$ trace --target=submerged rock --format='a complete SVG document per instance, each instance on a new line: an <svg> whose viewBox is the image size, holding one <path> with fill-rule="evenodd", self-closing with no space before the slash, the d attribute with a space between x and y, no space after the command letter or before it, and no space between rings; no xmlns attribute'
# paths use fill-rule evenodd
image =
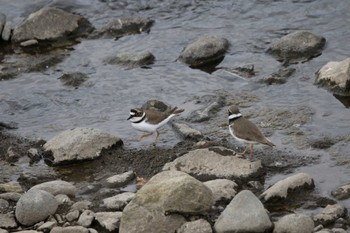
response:
<svg viewBox="0 0 350 233"><path fill-rule="evenodd" d="M347 209L343 206L339 204L335 204L333 205L327 205L325 209L321 213L314 216L313 217L313 221L317 224L322 224L324 227L333 223L338 219L345 216L347 212Z"/></svg>
<svg viewBox="0 0 350 233"><path fill-rule="evenodd" d="M60 9L48 7L49 8L43 8L38 11L31 14L19 25L15 27L12 37L12 41L16 43L33 39L40 41L55 41L63 39L67 39L79 37L85 35L93 30L93 27L88 20L81 16L77 15L64 11Z"/></svg>
<svg viewBox="0 0 350 233"><path fill-rule="evenodd" d="M138 17L122 17L122 18L115 19L117 20L111 22L106 26L100 30L99 34L104 36L105 37L114 37L117 39L121 37L126 35L137 34L144 32L148 33L153 25L154 24L154 20Z"/></svg>
<svg viewBox="0 0 350 233"><path fill-rule="evenodd" d="M129 68L132 68L145 66L153 64L155 60L155 57L151 52L147 51L146 52L138 53L124 53L118 54L114 57L109 58L105 61L109 64L117 64L125 66Z"/></svg>
<svg viewBox="0 0 350 233"><path fill-rule="evenodd" d="M27 226L32 225L46 219L49 216L55 214L58 207L58 203L53 195L45 191L37 189L34 189L22 195L16 205L16 212L15 210L16 219L23 225Z"/></svg>
<svg viewBox="0 0 350 233"><path fill-rule="evenodd" d="M285 232L292 233L310 233L314 232L314 223L311 217L301 214L290 214L283 217L276 222L274 228L273 233L287 233Z"/></svg>
<svg viewBox="0 0 350 233"><path fill-rule="evenodd" d="M206 65L210 63L213 63L223 58L225 54L229 47L229 43L227 39L221 37L213 36L203 36L198 39L194 42L188 45L181 53L178 59L183 62L192 67L198 67Z"/></svg>
<svg viewBox="0 0 350 233"><path fill-rule="evenodd" d="M72 72L70 73L66 73L64 74L60 77L59 78L63 83L63 84L67 86L78 87L83 83L89 78L85 73L79 72Z"/></svg>
<svg viewBox="0 0 350 233"><path fill-rule="evenodd" d="M93 159L99 157L102 149L111 147L117 145L117 146L122 145L122 141L119 137L111 135L102 131L98 129L88 128L76 128L64 131L60 134L46 142L43 147L45 151L48 162L52 162L53 165L57 165L61 163L68 162L90 159Z"/></svg>
<svg viewBox="0 0 350 233"><path fill-rule="evenodd" d="M315 185L313 180L311 176L305 173L299 173L279 181L266 190L265 192L261 194L260 198L261 198L266 202L272 202L277 200L281 201L290 198L291 194L294 193L299 193L304 190L307 189L313 189Z"/></svg>
<svg viewBox="0 0 350 233"><path fill-rule="evenodd" d="M260 201L251 191L247 190L243 190L234 197L230 203L221 214L215 223L214 228L217 233L240 232L248 232L252 233L257 232L267 232L272 229L273 225L270 220L266 210L263 205Z"/></svg>
<svg viewBox="0 0 350 233"><path fill-rule="evenodd" d="M329 90L333 93L337 95L344 96L350 96L350 58L345 59L345 60L338 62L333 61L329 62L316 72L316 77L315 84L319 86L324 87Z"/></svg>
<svg viewBox="0 0 350 233"><path fill-rule="evenodd" d="M260 81L260 82L265 83L269 85L276 84L283 84L287 82L287 80L296 70L295 68L291 68L287 67L289 68L282 68L280 69L276 72L261 80Z"/></svg>
<svg viewBox="0 0 350 233"><path fill-rule="evenodd" d="M278 41L271 45L267 52L271 54L276 57L280 61L286 63L293 63L302 62L308 60L312 58L320 55L323 48L326 42L326 38L319 36L307 31L298 31L289 34L279 39Z"/></svg>
<svg viewBox="0 0 350 233"><path fill-rule="evenodd" d="M172 125L174 128L184 139L199 140L202 138L203 138L203 134L199 131L193 128L192 128L186 124L182 123L177 123L173 122Z"/></svg>
<svg viewBox="0 0 350 233"><path fill-rule="evenodd" d="M346 199L350 197L350 184L346 184L331 192L331 195L337 199L337 200L341 200Z"/></svg>
<svg viewBox="0 0 350 233"><path fill-rule="evenodd" d="M197 178L197 179L205 181L213 179L222 179L237 180L241 181L260 176L263 174L263 169L260 161L251 162L247 160L241 159L234 156L224 156L216 152L206 148L207 149L199 149L191 151L175 160L164 165L163 170L177 170L185 172Z"/></svg>

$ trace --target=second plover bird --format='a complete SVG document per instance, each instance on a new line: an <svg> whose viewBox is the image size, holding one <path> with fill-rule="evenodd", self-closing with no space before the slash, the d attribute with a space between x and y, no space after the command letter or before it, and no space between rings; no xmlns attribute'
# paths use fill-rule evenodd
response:
<svg viewBox="0 0 350 233"><path fill-rule="evenodd" d="M258 144L259 143L271 146L271 147L276 146L265 137L256 125L244 117L240 112L237 106L231 105L228 109L229 131L230 133L237 141L245 143L245 148L242 154L244 158L244 156L249 144L250 146L250 156L252 160L253 154L254 149L253 148L254 144Z"/></svg>

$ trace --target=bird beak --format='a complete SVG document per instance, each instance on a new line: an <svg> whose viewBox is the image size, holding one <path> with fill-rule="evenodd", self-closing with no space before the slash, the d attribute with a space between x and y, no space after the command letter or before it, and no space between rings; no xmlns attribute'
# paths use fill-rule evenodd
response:
<svg viewBox="0 0 350 233"><path fill-rule="evenodd" d="M127 119L128 120L130 120L133 116L130 115Z"/></svg>

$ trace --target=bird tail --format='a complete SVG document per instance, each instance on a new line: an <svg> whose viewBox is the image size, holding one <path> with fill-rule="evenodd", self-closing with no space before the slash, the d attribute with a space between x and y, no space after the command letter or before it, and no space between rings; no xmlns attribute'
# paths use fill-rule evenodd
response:
<svg viewBox="0 0 350 233"><path fill-rule="evenodd" d="M265 144L271 147L272 147L276 146L270 141L266 139Z"/></svg>

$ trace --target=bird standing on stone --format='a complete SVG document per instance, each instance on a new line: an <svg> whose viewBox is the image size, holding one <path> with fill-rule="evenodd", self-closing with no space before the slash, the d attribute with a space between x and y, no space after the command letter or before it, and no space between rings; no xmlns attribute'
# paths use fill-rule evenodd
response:
<svg viewBox="0 0 350 233"><path fill-rule="evenodd" d="M130 115L128 119L126 120L130 120L133 127L138 130L146 133L142 135L139 137L139 141L142 141L144 137L151 136L154 132L158 132L156 138L153 143L154 147L158 141L160 133L159 134L158 128L159 128L164 125L173 117L179 115L182 111L183 113L184 109L179 109L176 107L172 108L170 107L165 111L163 112L149 109L145 110L141 108L135 108L130 110Z"/></svg>
<svg viewBox="0 0 350 233"><path fill-rule="evenodd" d="M271 147L276 146L265 137L256 125L244 117L240 112L237 106L233 105L228 108L229 130L230 133L237 141L245 143L245 149L242 154L243 157L245 157L245 153L247 150L249 144L250 146L250 158L253 159L253 153L254 149L253 148L254 144L258 144L259 143L271 146Z"/></svg>

